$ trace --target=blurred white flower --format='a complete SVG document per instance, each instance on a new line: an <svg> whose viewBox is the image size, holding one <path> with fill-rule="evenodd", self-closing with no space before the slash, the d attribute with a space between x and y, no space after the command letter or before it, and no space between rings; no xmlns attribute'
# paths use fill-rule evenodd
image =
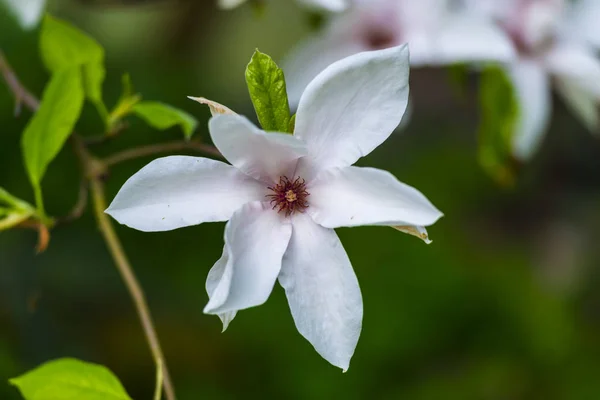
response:
<svg viewBox="0 0 600 400"><path fill-rule="evenodd" d="M210 159L179 156L157 159L142 169L127 181L106 212L121 223L143 231L164 231L211 221L226 221L224 252L208 274L206 286L210 298L204 312L219 315L226 327L238 311L265 303L277 279L285 290L297 329L314 347L318 353L335 366L347 370L361 331L363 307L359 285L347 255L333 228L366 225L394 226L427 239L423 227L435 223L442 214L417 190L400 182L389 173L379 169L350 166L386 140L400 122L407 104L409 67L407 46L400 46L384 50L360 53L331 65L311 82L300 100L293 135L261 131L240 115L216 115L209 121L209 129L214 143L231 165Z"/></svg>
<svg viewBox="0 0 600 400"><path fill-rule="evenodd" d="M346 9L348 0L297 0L299 3L309 9L317 11L340 12ZM226 9L231 9L236 7L244 3L249 0L219 0L218 3L219 7Z"/></svg>
<svg viewBox="0 0 600 400"><path fill-rule="evenodd" d="M284 62L284 67L288 83L288 90L292 106L296 105L307 83L329 64L344 57L362 51L386 48L408 42L410 49L412 66L439 65L485 61L506 61L514 56L514 50L509 39L500 28L495 25L491 19L483 17L481 13L472 12L467 8L454 6L452 0L354 0L353 6L345 13L334 16L324 30L310 38L293 50Z"/></svg>
<svg viewBox="0 0 600 400"><path fill-rule="evenodd" d="M41 19L46 4L46 0L1 0L5 6L17 19L23 28L28 29L35 27Z"/></svg>
<svg viewBox="0 0 600 400"><path fill-rule="evenodd" d="M600 46L600 0L581 0L573 3L560 0L511 0L501 3L494 0L470 0L470 6L485 8L485 4L496 3L496 8L488 8L511 37L520 56L506 66L507 72L515 88L520 107L519 121L513 144L514 155L521 160L529 159L538 148L551 116L551 79L554 79L555 87L567 104L590 131L597 132L599 123L598 106L600 99L600 61L594 48Z"/></svg>

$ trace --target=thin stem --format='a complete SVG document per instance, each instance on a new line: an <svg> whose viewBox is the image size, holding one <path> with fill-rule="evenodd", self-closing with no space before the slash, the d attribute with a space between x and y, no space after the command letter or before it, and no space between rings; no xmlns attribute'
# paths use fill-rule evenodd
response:
<svg viewBox="0 0 600 400"><path fill-rule="evenodd" d="M35 112L39 107L39 100L28 91L20 82L7 61L1 49L0 50L0 70L9 88L15 97L15 116L20 113L21 104L25 104L30 109Z"/></svg>
<svg viewBox="0 0 600 400"><path fill-rule="evenodd" d="M55 223L57 224L68 223L72 222L80 218L84 213L88 203L88 182L86 178L82 178L80 184L78 194L78 198L76 203L68 214L56 219Z"/></svg>
<svg viewBox="0 0 600 400"><path fill-rule="evenodd" d="M104 212L106 208L106 200L104 192L104 188L101 177L106 170L106 165L92 156L88 151L83 142L75 133L71 137L74 143L74 149L80 160L84 171L84 176L90 183L90 188L94 202L94 211L102 234L115 263L133 300L156 365L158 382L156 387L163 387L167 400L176 400L174 390L161 348L143 292L108 217ZM18 111L21 104L26 105L30 110L34 111L38 109L40 104L39 100L26 89L19 81L0 48L0 71L15 97ZM45 225L40 225L40 250L46 245L49 236ZM38 205L42 204L38 197L41 193L36 193L36 201ZM78 204L81 200L81 192ZM26 224L27 220L21 223ZM85 204L80 207L85 208Z"/></svg>
<svg viewBox="0 0 600 400"><path fill-rule="evenodd" d="M157 365L156 372L156 383L154 395L154 400L161 400L161 395L163 384L164 377L163 374L163 368L161 360L157 360L159 361Z"/></svg>
<svg viewBox="0 0 600 400"><path fill-rule="evenodd" d="M175 395L168 371L163 362L164 358L163 354L143 291L137 279L134 274L128 259L108 217L104 212L107 206L103 183L97 177L92 178L90 187L94 206L94 212L101 232L104 238L113 259L123 279L134 302L148 342L156 364L157 372L157 377L164 376L164 392L168 400L175 400ZM156 385L160 385L158 381Z"/></svg>
<svg viewBox="0 0 600 400"><path fill-rule="evenodd" d="M187 150L192 150L205 153L216 157L223 158L222 154L213 146L201 143L197 141L176 141L150 145L129 149L115 154L104 159L104 164L108 167L130 160L142 157L169 152Z"/></svg>
<svg viewBox="0 0 600 400"><path fill-rule="evenodd" d="M34 194L36 206L41 219L44 223L47 222L47 219L45 211L41 187L39 184L34 186Z"/></svg>

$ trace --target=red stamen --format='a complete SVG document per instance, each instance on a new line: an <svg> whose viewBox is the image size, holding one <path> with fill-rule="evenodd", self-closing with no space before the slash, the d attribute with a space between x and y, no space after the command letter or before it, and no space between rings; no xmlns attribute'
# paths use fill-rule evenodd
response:
<svg viewBox="0 0 600 400"><path fill-rule="evenodd" d="M272 187L267 188L275 193L266 195L266 197L270 198L270 204L279 212L285 211L285 215L288 216L297 211L302 213L308 207L308 203L306 199L310 194L306 190L306 184L305 180L298 177L293 181L285 176L281 176L278 184Z"/></svg>

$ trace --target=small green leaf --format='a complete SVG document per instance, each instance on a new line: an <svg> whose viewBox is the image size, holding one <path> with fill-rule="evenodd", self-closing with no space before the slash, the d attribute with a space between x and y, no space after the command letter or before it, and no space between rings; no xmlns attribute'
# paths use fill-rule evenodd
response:
<svg viewBox="0 0 600 400"><path fill-rule="evenodd" d="M84 100L84 94L81 75L77 67L56 72L44 91L40 107L27 125L23 134L21 143L26 168L37 198L38 207L43 216L43 207L41 203L41 193L40 184L48 165L57 155L70 135L80 115Z"/></svg>
<svg viewBox="0 0 600 400"><path fill-rule="evenodd" d="M0 231L8 229L26 220L35 214L35 208L26 202L13 196L0 186Z"/></svg>
<svg viewBox="0 0 600 400"><path fill-rule="evenodd" d="M116 376L104 366L99 365L68 358L64 358L45 363L23 375L8 381L19 389L25 400L132 400L129 396Z"/></svg>
<svg viewBox="0 0 600 400"><path fill-rule="evenodd" d="M40 49L42 58L46 67L53 73L76 66L81 67L85 92L87 97L97 108L104 121L108 115L102 97L102 86L106 73L104 65L104 50L98 42L80 30L66 22L48 15L43 20L40 41Z"/></svg>
<svg viewBox="0 0 600 400"><path fill-rule="evenodd" d="M483 168L499 182L505 184L512 184L514 180L514 170L512 154L512 141L518 119L519 111L518 102L511 83L503 70L496 66L485 68L482 74L480 88L481 120L479 128L479 160Z"/></svg>
<svg viewBox="0 0 600 400"><path fill-rule="evenodd" d="M117 124L126 116L133 112L134 106L142 100L141 95L135 93L129 74L125 74L122 78L122 94L113 110L110 112L108 120L109 134Z"/></svg>
<svg viewBox="0 0 600 400"><path fill-rule="evenodd" d="M179 125L183 131L186 139L190 139L197 127L198 122L193 116L186 112L163 103L146 101L135 104L133 108L133 112L153 127L160 130L164 130L176 125Z"/></svg>
<svg viewBox="0 0 600 400"><path fill-rule="evenodd" d="M250 62L247 67L245 75L250 95L260 123L265 131L289 132L290 113L285 81L283 72L269 56L256 50Z"/></svg>

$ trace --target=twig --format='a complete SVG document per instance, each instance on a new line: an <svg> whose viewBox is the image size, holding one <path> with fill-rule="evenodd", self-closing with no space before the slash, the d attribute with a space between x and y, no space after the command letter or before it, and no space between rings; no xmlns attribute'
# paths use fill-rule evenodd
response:
<svg viewBox="0 0 600 400"><path fill-rule="evenodd" d="M80 218L83 214L87 206L88 200L88 195L89 191L87 179L83 177L80 182L78 194L78 198L76 203L68 214L64 216L60 217L55 220L56 224L70 223Z"/></svg>
<svg viewBox="0 0 600 400"><path fill-rule="evenodd" d="M149 145L122 151L104 159L104 164L108 167L130 160L146 156L169 152L187 150L192 150L209 154L216 157L223 158L222 154L213 146L201 143L197 141L176 141L171 142Z"/></svg>
<svg viewBox="0 0 600 400"><path fill-rule="evenodd" d="M20 82L7 61L2 50L0 48L0 70L9 88L15 97L15 116L20 115L21 104L25 104L30 110L35 111L38 109L40 104L38 99L29 92Z"/></svg>
<svg viewBox="0 0 600 400"><path fill-rule="evenodd" d="M106 171L106 166L90 154L80 138L73 134L74 147L84 170L84 176L89 182L94 205L95 214L102 234L115 263L133 300L157 368L157 377L162 377L161 382L157 382L158 386L163 385L164 392L168 400L176 400L174 390L161 348L143 292L108 217L104 212L106 208L106 202L103 183L101 178ZM20 82L4 57L4 53L0 49L0 70L15 98L19 107L23 104L33 111L39 108L40 101L28 91ZM79 199L75 211L79 204Z"/></svg>
<svg viewBox="0 0 600 400"><path fill-rule="evenodd" d="M162 376L162 382L165 395L168 400L175 400L174 388L165 362L164 357L145 297L144 293L135 275L118 237L108 216L103 212L107 207L103 181L102 177L105 171L105 164L92 156L79 137L73 136L75 143L76 152L82 164L90 183L90 188L94 212L99 228L117 268L122 277L134 303L155 362L158 376Z"/></svg>

